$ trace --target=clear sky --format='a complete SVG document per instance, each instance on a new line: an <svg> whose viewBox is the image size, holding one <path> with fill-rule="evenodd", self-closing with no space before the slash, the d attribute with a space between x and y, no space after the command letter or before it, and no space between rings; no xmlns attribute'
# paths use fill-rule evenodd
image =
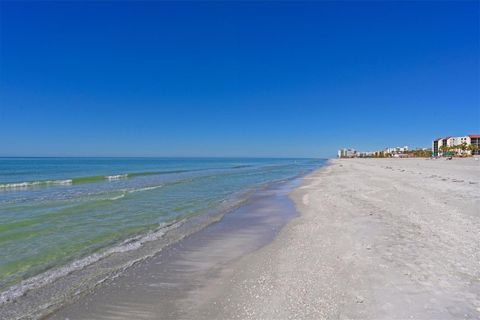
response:
<svg viewBox="0 0 480 320"><path fill-rule="evenodd" d="M303 156L326 157L334 156L338 147L350 147L365 150L401 145L429 147L433 137L480 133L479 2L324 2L310 3L166 2L65 2L1 2L0 33L0 156Z"/></svg>

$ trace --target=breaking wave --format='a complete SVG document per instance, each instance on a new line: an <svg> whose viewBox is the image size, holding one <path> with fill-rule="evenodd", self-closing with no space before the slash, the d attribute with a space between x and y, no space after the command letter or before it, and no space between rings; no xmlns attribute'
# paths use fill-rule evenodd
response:
<svg viewBox="0 0 480 320"><path fill-rule="evenodd" d="M122 179L126 179L128 176L128 174L118 174L120 175L116 175L106 176L105 178L110 181L120 180Z"/></svg>
<svg viewBox="0 0 480 320"><path fill-rule="evenodd" d="M46 180L40 181L26 182L12 183L0 184L0 191L5 190L17 190L26 189L34 187L50 186L55 185L70 185L74 182L73 181L72 179L67 179L63 180Z"/></svg>
<svg viewBox="0 0 480 320"><path fill-rule="evenodd" d="M72 178L68 179L52 180L46 180L6 183L0 184L0 191L12 191L54 186L65 186L81 184L94 183L105 181L115 181L122 180L135 177L152 175L173 174L184 173L188 172L199 171L200 170L172 170L168 171L156 171L140 172L126 173L104 176L89 176Z"/></svg>

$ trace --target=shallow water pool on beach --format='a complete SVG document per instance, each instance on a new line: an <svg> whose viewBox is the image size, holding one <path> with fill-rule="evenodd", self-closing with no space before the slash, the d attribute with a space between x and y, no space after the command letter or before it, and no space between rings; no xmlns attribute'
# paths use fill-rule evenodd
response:
<svg viewBox="0 0 480 320"><path fill-rule="evenodd" d="M163 229L176 222L208 212L227 210L237 203L245 200L252 191L273 182L291 179L314 169L321 164L322 160L306 159L204 159L140 158L0 158L0 279L1 303L13 298L28 289L28 280L35 276L35 283L42 283L54 278L56 270L58 276L88 265L113 253L138 249L148 242L163 236Z"/></svg>

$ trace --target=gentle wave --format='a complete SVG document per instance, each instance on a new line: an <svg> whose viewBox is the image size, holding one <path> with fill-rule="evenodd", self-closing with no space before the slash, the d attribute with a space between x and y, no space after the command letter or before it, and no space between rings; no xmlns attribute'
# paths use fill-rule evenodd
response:
<svg viewBox="0 0 480 320"><path fill-rule="evenodd" d="M190 170L184 169L180 170L173 170L157 171L139 172L129 173L128 175L129 177L144 176L153 175L170 174L183 173L199 171L203 170L205 169L192 169Z"/></svg>
<svg viewBox="0 0 480 320"><path fill-rule="evenodd" d="M124 193L118 196L116 196L109 198L107 199L109 200L113 200L111 201L116 200L126 197L125 196L126 194Z"/></svg>
<svg viewBox="0 0 480 320"><path fill-rule="evenodd" d="M133 189L128 190L124 189L122 194L105 199L107 200L112 200L112 201L124 198L127 194L128 194L147 191L157 189L163 186L164 185L160 185L156 186L146 187L141 188Z"/></svg>
<svg viewBox="0 0 480 320"><path fill-rule="evenodd" d="M33 187L47 186L54 185L70 185L74 182L73 181L72 179L67 179L63 180L46 180L42 181L24 182L14 183L0 184L0 190L14 190L25 189Z"/></svg>
<svg viewBox="0 0 480 320"><path fill-rule="evenodd" d="M65 276L74 271L82 269L92 264L113 254L126 252L138 249L139 248L146 243L160 239L168 231L177 227L185 221L179 221L174 223L168 224L164 223L159 225L157 229L146 234L127 239L120 244L116 246L99 253L94 253L84 258L72 262L65 266L48 271L23 281L19 284L11 287L5 291L0 293L0 305L6 303L23 295L29 290L41 287L56 280L57 279Z"/></svg>
<svg viewBox="0 0 480 320"><path fill-rule="evenodd" d="M146 191L157 189L163 186L164 185L159 185L157 186L153 186L140 188L136 189L128 190L128 193L132 193Z"/></svg>
<svg viewBox="0 0 480 320"><path fill-rule="evenodd" d="M89 176L58 180L42 180L38 181L16 182L0 184L0 191L12 191L32 188L65 185L72 185L94 183L105 181L113 181L122 180L135 177L154 175L173 174L193 172L214 169L216 168L210 168L208 169L175 170L173 170L140 172L126 173L104 176ZM229 169L237 169L253 167L253 165L236 165ZM228 169L227 167L222 169Z"/></svg>
<svg viewBox="0 0 480 320"><path fill-rule="evenodd" d="M141 172L127 173L104 176L89 176L72 178L68 179L58 180L42 180L38 181L16 182L0 184L0 191L11 191L27 189L32 188L65 185L72 185L92 183L100 182L105 181L114 181L126 179L135 177L153 175L171 174L191 172L201 170L200 169L196 170L178 170L156 171Z"/></svg>
<svg viewBox="0 0 480 320"><path fill-rule="evenodd" d="M116 175L106 176L105 178L110 181L120 180L122 179L126 179L128 176L128 174L118 174L120 175Z"/></svg>
<svg viewBox="0 0 480 320"><path fill-rule="evenodd" d="M235 169L246 168L253 167L253 165L235 165L237 166L233 166L230 168Z"/></svg>

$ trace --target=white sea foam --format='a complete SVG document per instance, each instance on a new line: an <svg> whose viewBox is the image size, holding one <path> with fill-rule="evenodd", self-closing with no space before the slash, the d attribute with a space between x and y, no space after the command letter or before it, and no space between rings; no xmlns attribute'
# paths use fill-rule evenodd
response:
<svg viewBox="0 0 480 320"><path fill-rule="evenodd" d="M132 193L145 191L152 190L162 187L162 185L158 185L158 186L145 187L136 189L129 190L128 193Z"/></svg>
<svg viewBox="0 0 480 320"><path fill-rule="evenodd" d="M126 179L128 176L128 174L118 174L120 175L116 175L106 176L105 178L110 181L113 181L122 179Z"/></svg>
<svg viewBox="0 0 480 320"><path fill-rule="evenodd" d="M73 272L84 268L92 264L113 254L122 253L138 249L145 243L160 239L166 232L177 227L183 223L182 221L168 225L164 223L160 224L157 229L146 234L127 239L117 246L113 247L102 252L95 253L81 259L72 262L65 266L50 270L38 275L23 281L19 284L15 285L0 293L0 306L5 303L13 300L23 295L29 290L41 287Z"/></svg>
<svg viewBox="0 0 480 320"><path fill-rule="evenodd" d="M14 183L0 184L0 190L10 190L27 189L33 187L39 186L56 185L71 185L73 181L71 180L73 179L67 179L63 180L46 180L40 181L24 182Z"/></svg>
<svg viewBox="0 0 480 320"><path fill-rule="evenodd" d="M120 195L109 198L107 199L110 200L117 200L125 197L125 195L127 194L124 193L120 194Z"/></svg>
<svg viewBox="0 0 480 320"><path fill-rule="evenodd" d="M162 187L164 185L156 185L158 186L140 187L142 188L130 189L123 189L117 190L117 192L121 192L120 194L97 198L99 200L112 200L110 201L118 200L123 198L129 194L157 189Z"/></svg>
<svg viewBox="0 0 480 320"><path fill-rule="evenodd" d="M162 185L158 185L158 186L145 187L136 189L132 189L128 190L124 189L122 194L107 199L110 200L116 200L124 198L127 194L152 190L162 187Z"/></svg>

